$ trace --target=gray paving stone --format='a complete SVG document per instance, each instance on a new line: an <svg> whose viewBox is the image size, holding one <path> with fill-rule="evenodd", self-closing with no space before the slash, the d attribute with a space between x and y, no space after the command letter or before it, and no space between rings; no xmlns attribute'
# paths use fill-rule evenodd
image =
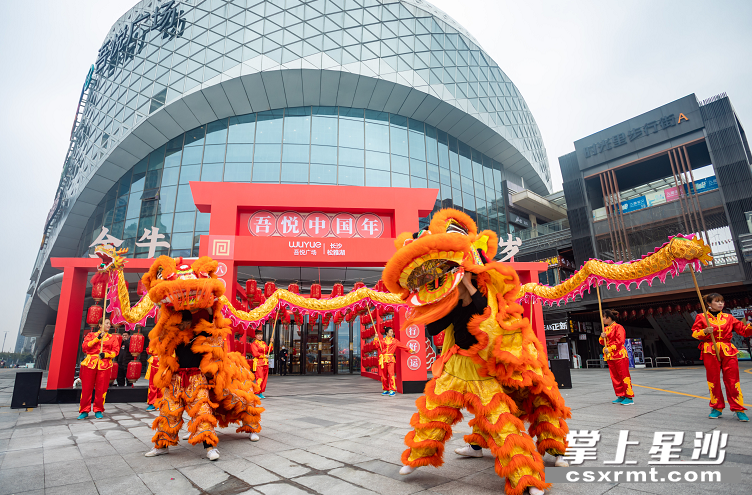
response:
<svg viewBox="0 0 752 495"><path fill-rule="evenodd" d="M348 464L354 464L367 461L373 459L372 457L352 452L331 446L332 445L315 445L308 448L307 450L321 456L339 461Z"/></svg>
<svg viewBox="0 0 752 495"><path fill-rule="evenodd" d="M58 462L44 465L44 480L45 488L71 484L80 482L91 481L92 479L85 463L83 460L73 460L71 461Z"/></svg>
<svg viewBox="0 0 752 495"><path fill-rule="evenodd" d="M314 491L323 495L341 495L345 494L360 495L372 495L379 493L356 486L331 476L323 475L315 475L311 476L304 476L293 479L294 481Z"/></svg>
<svg viewBox="0 0 752 495"><path fill-rule="evenodd" d="M252 485L271 483L282 479L276 475L252 462L242 458L233 458L229 459L221 458L214 463L217 467L230 474Z"/></svg>
<svg viewBox="0 0 752 495"><path fill-rule="evenodd" d="M284 451L279 453L279 455L303 465L309 466L313 469L324 471L344 466L342 463L299 449Z"/></svg>
<svg viewBox="0 0 752 495"><path fill-rule="evenodd" d="M93 480L95 481L108 478L135 475L134 471L120 455L112 455L85 459L85 463Z"/></svg>
<svg viewBox="0 0 752 495"><path fill-rule="evenodd" d="M108 456L117 454L117 452L106 440L102 442L90 442L78 445L80 451L83 458L90 458Z"/></svg>
<svg viewBox="0 0 752 495"><path fill-rule="evenodd" d="M4 457L2 464L0 465L0 469L5 469L44 464L43 448L34 449L22 450L9 452Z"/></svg>
<svg viewBox="0 0 752 495"><path fill-rule="evenodd" d="M44 489L44 479L45 469L43 465L34 465L22 467L6 469L0 469L0 495L6 495L28 491Z"/></svg>
<svg viewBox="0 0 752 495"><path fill-rule="evenodd" d="M229 476L227 473L213 464L204 464L191 466L179 469L181 473L202 489L206 490L227 480Z"/></svg>
<svg viewBox="0 0 752 495"><path fill-rule="evenodd" d="M44 451L44 464L59 462L82 459L83 458L78 447L74 446L63 446L65 447L45 448Z"/></svg>
<svg viewBox="0 0 752 495"><path fill-rule="evenodd" d="M281 482L277 483L255 486L254 489L266 495L309 495L309 492L303 490L290 484Z"/></svg>
<svg viewBox="0 0 752 495"><path fill-rule="evenodd" d="M411 485L402 481L398 481L381 475L366 471L354 469L349 467L335 469L329 472L330 475L359 486L373 490L379 493L387 493L397 495L414 493L422 490L422 487Z"/></svg>
<svg viewBox="0 0 752 495"><path fill-rule="evenodd" d="M294 462L274 454L264 454L248 457L247 459L267 469L284 478L290 478L306 474L311 470Z"/></svg>
<svg viewBox="0 0 752 495"><path fill-rule="evenodd" d="M148 489L156 494L163 495L190 495L202 493L192 485L188 479L175 469L158 471L139 474L139 476Z"/></svg>
<svg viewBox="0 0 752 495"><path fill-rule="evenodd" d="M88 481L86 482L76 483L59 486L49 487L44 490L45 495L98 495L97 489L93 481Z"/></svg>

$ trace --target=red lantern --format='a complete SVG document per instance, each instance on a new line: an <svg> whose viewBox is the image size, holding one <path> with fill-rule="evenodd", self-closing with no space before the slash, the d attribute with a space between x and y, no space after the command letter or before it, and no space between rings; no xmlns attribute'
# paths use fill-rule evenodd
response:
<svg viewBox="0 0 752 495"><path fill-rule="evenodd" d="M92 297L97 303L105 298L106 284L104 281L100 281L97 283L92 285Z"/></svg>
<svg viewBox="0 0 752 495"><path fill-rule="evenodd" d="M635 319L637 315L636 310L631 310L629 313L629 319Z"/></svg>
<svg viewBox="0 0 752 495"><path fill-rule="evenodd" d="M264 286L264 296L267 298L271 297L272 295L276 290L276 286L274 282L266 282Z"/></svg>
<svg viewBox="0 0 752 495"><path fill-rule="evenodd" d="M117 379L118 371L118 364L117 362L113 360L110 375L110 383Z"/></svg>
<svg viewBox="0 0 752 495"><path fill-rule="evenodd" d="M750 301L749 297L746 297L743 299L743 303L744 307L748 307L750 305Z"/></svg>
<svg viewBox="0 0 752 495"><path fill-rule="evenodd" d="M644 318L645 316L645 311L644 309L640 309L638 312L638 317L640 318Z"/></svg>
<svg viewBox="0 0 752 495"><path fill-rule="evenodd" d="M682 307L680 305L676 305L674 308L674 312L680 314L682 313Z"/></svg>
<svg viewBox="0 0 752 495"><path fill-rule="evenodd" d="M443 331L433 337L434 344L439 348L443 346L445 334L444 331Z"/></svg>
<svg viewBox="0 0 752 495"><path fill-rule="evenodd" d="M702 311L702 306L699 302L695 304L695 311L700 312Z"/></svg>
<svg viewBox="0 0 752 495"><path fill-rule="evenodd" d="M131 381L136 381L141 377L142 365L141 361L136 360L132 360L134 361L129 362L127 367L126 378Z"/></svg>
<svg viewBox="0 0 752 495"><path fill-rule="evenodd" d="M95 331L95 328L99 323L102 318L103 314L103 309L100 305L95 304L88 309L87 314L86 323L92 327L92 331Z"/></svg>
<svg viewBox="0 0 752 495"><path fill-rule="evenodd" d="M143 351L144 347L144 335L140 334L141 333L136 333L131 336L129 343L129 352L133 355L134 359Z"/></svg>
<svg viewBox="0 0 752 495"><path fill-rule="evenodd" d="M137 293L139 296L143 296L147 294L149 292L148 291L145 285L142 280L138 281L137 289Z"/></svg>
<svg viewBox="0 0 752 495"><path fill-rule="evenodd" d="M363 281L359 281L354 284L354 289L352 290L357 290L361 288L365 287L365 283L361 282Z"/></svg>
<svg viewBox="0 0 752 495"><path fill-rule="evenodd" d="M671 314L673 310L672 306L671 305L667 305L664 311L667 314Z"/></svg>
<svg viewBox="0 0 752 495"><path fill-rule="evenodd" d="M316 299L321 299L321 286L320 284L314 283L315 284L311 284L311 288L310 290L311 294L311 298Z"/></svg>
<svg viewBox="0 0 752 495"><path fill-rule="evenodd" d="M344 295L344 289L343 284L339 283L337 283L333 285L331 298L339 297Z"/></svg>
<svg viewBox="0 0 752 495"><path fill-rule="evenodd" d="M388 291L385 286L384 282L380 279L376 284L374 290L381 292L388 292Z"/></svg>
<svg viewBox="0 0 752 495"><path fill-rule="evenodd" d="M255 294L255 293L257 289L257 283L255 279L248 279L246 282L246 293L249 294Z"/></svg>
<svg viewBox="0 0 752 495"><path fill-rule="evenodd" d="M647 313L647 315L652 317L654 314L654 309L652 308L648 308Z"/></svg>
<svg viewBox="0 0 752 495"><path fill-rule="evenodd" d="M622 321L626 320L628 317L628 313L627 311L623 311L620 316Z"/></svg>
<svg viewBox="0 0 752 495"><path fill-rule="evenodd" d="M737 308L739 306L738 301L737 299L733 299L731 302L731 308Z"/></svg>
<svg viewBox="0 0 752 495"><path fill-rule="evenodd" d="M662 316L664 312L664 308L662 307L657 307L656 310L656 314L657 312L658 316Z"/></svg>
<svg viewBox="0 0 752 495"><path fill-rule="evenodd" d="M298 284L296 283L290 283L288 287L288 291L293 293L296 294L300 294L300 288Z"/></svg>

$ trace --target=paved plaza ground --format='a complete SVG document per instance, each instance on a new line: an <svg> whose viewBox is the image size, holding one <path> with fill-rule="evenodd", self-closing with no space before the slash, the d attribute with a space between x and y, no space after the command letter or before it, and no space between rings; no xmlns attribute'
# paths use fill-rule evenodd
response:
<svg viewBox="0 0 752 495"><path fill-rule="evenodd" d="M398 474L403 443L417 395L382 397L378 382L358 376L336 376L270 377L260 442L254 443L230 429L220 431L220 460L208 462L201 447L182 442L166 456L146 459L143 455L150 447L152 413L145 412L145 404L106 404L105 419L77 421L77 405L43 405L31 411L9 409L15 371L0 369L0 495L13 494L160 494L263 495L306 494L342 495L389 494L480 494L503 493L503 480L496 476L489 450L482 459L459 458L452 451L463 444L462 435L469 432L469 414L455 429L441 468L421 468L406 478ZM627 458L647 467L654 431L686 431L683 454L689 456L696 431L709 432L716 428L729 435L725 465L741 468L743 485L603 483L554 485L548 494L640 494L750 493L752 486L752 424L735 421L727 408L721 420L707 420L708 406L708 394L703 367L695 367L634 370L636 405L627 407L610 404L613 394L607 369L576 370L572 372L573 389L561 391L573 413L569 429L600 429L601 435L597 461L585 461L592 467L614 458L619 430L630 430L630 440L639 440L641 444L629 447ZM752 370L749 362L741 362L742 389L752 397Z"/></svg>

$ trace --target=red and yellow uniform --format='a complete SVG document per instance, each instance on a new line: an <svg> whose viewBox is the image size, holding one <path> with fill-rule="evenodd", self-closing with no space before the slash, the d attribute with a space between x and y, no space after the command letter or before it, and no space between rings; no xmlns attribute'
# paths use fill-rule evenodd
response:
<svg viewBox="0 0 752 495"><path fill-rule="evenodd" d="M148 389L147 404L154 405L158 399L162 398L162 390L156 387L154 383L154 378L159 367L159 360L158 356L153 355L148 358L148 365L145 377L148 381Z"/></svg>
<svg viewBox="0 0 752 495"><path fill-rule="evenodd" d="M737 357L738 349L731 343L732 331L744 337L752 337L752 325L742 323L731 315L720 312L714 314L710 312L709 317L709 325L704 315L698 314L692 328L692 336L702 342L699 346L706 371L706 377L710 393L710 407L719 410L723 410L725 406L724 398L721 386L721 370L723 373L723 381L730 406L731 412L745 411L739 378L739 373ZM713 348L711 334L705 335L703 330L709 326L714 327L713 333L718 347L721 360L719 361Z"/></svg>
<svg viewBox="0 0 752 495"><path fill-rule="evenodd" d="M92 395L96 389L94 396L94 412L103 412L106 393L108 388L113 364L112 359L117 356L121 341L115 335L105 334L101 340L98 332L91 332L86 335L82 344L82 350L87 356L82 360L80 370L80 377L82 385L82 390L79 413L91 412ZM99 357L100 352L104 353L104 359Z"/></svg>
<svg viewBox="0 0 752 495"><path fill-rule="evenodd" d="M607 337L608 346L603 348L604 359L608 364L614 390L617 396L630 398L634 397L629 370L629 362L627 350L624 346L625 338L625 328L617 323L613 323L604 329ZM605 345L603 338L599 338L600 345Z"/></svg>
<svg viewBox="0 0 752 495"><path fill-rule="evenodd" d="M264 394L268 377L269 363L268 356L272 350L272 346L268 345L262 340L254 340L250 347L253 359L252 369L255 375L258 384L260 388L260 393Z"/></svg>
<svg viewBox="0 0 752 495"><path fill-rule="evenodd" d="M409 349L395 338L391 337L385 337L376 339L376 344L379 355L379 367L383 391L396 391L396 374L395 370L396 364L396 351L399 349L409 352Z"/></svg>

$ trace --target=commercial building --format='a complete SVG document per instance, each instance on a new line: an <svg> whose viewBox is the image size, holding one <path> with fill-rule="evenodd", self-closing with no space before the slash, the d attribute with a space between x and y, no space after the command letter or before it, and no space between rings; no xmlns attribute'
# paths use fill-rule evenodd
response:
<svg viewBox="0 0 752 495"><path fill-rule="evenodd" d="M715 261L696 276L703 292L719 292L725 296L728 308L741 320L752 306L748 289L752 281L751 249L752 229L752 157L744 129L726 94L700 101L692 94L576 141L575 151L559 158L568 219L546 225L522 244L519 260L550 260L551 271L559 272L549 284L564 280L587 260L594 258L618 262L638 259L666 242L670 236L695 233L711 246ZM690 327L699 308L699 302L690 274L683 274L663 284L644 285L631 292L601 289L604 305L620 311L629 338L641 338L647 358L668 357L674 362L691 362L699 358L697 343L691 336ZM596 341L600 330L595 293L578 302L544 312L547 324L552 327L547 337L555 345L569 336L570 349L586 359L597 359L601 351ZM738 339L736 346L746 348L747 344Z"/></svg>
<svg viewBox="0 0 752 495"><path fill-rule="evenodd" d="M508 231L504 183L545 196L552 191L547 157L537 125L517 87L465 29L447 15L423 0L250 0L229 2L222 0L142 0L122 16L109 31L83 89L56 197L44 228L44 239L30 277L29 296L21 320L21 336L35 338L39 365L47 364L62 286L62 274L49 263L52 257L89 257L95 244L115 237L135 258L163 255L197 257L202 236L208 235L211 214L198 212L189 187L191 181L427 188L440 191L433 210L448 206L460 208L476 219L479 227L492 229L504 238ZM237 279L276 280L278 287L298 281L304 290L315 280L326 290L339 281L348 289L359 279L372 285L380 276L380 268L363 266L321 269L295 265L238 267ZM329 347L329 356L358 340L351 331L336 332L319 324L302 333L318 351L317 365L308 372L337 372L337 366L321 367L321 346ZM354 356L341 373L355 370ZM128 274L134 293L137 274Z"/></svg>

